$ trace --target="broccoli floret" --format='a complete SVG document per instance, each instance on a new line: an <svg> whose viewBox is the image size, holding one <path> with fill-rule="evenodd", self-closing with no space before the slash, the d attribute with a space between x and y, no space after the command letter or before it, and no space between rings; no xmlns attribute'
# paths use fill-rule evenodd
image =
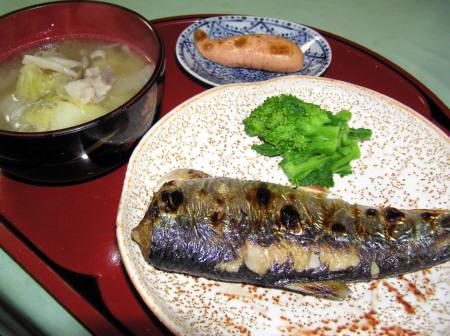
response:
<svg viewBox="0 0 450 336"><path fill-rule="evenodd" d="M279 164L293 185L317 185L329 187L334 186L333 177L334 173L344 176L351 173L351 161L360 157L358 142L370 139L372 131L362 128L356 129L348 127L348 122L352 116L351 111L343 110L335 114L321 108L317 105L305 102L292 95L284 94L268 98L259 106L243 121L246 133L251 136L258 136L264 143L251 146L255 151L266 156L280 156L284 158Z"/></svg>
<svg viewBox="0 0 450 336"><path fill-rule="evenodd" d="M348 133L349 138L361 141L368 140L370 139L372 135L372 131L370 129L360 128L356 129L352 128L349 131L349 135Z"/></svg>
<svg viewBox="0 0 450 336"><path fill-rule="evenodd" d="M282 154L282 150L271 144L267 143L264 143L260 144L256 144L252 146L252 150L253 149L260 154L270 157L278 156Z"/></svg>

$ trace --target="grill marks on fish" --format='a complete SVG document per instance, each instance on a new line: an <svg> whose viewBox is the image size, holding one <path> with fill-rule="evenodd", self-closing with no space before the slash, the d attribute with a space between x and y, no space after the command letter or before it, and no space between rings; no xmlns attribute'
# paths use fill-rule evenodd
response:
<svg viewBox="0 0 450 336"><path fill-rule="evenodd" d="M385 236L388 237L393 238L395 239L398 234L397 230L397 226L404 224L405 218L405 214L403 213L399 210L395 208L391 207L386 207L384 210L384 220L385 218L384 224Z"/></svg>
<svg viewBox="0 0 450 336"><path fill-rule="evenodd" d="M243 181L225 178L213 178L203 173L190 170L190 174L182 171L178 180L175 175L156 192L142 222L133 232L133 239L138 242L147 261L156 267L169 271L175 271L227 281L237 281L272 287L282 287L309 293L315 288L326 297L335 298L346 291L344 287L327 281L361 281L401 274L437 264L448 260L450 255L449 241L450 237L448 210L400 210L392 207L380 208L367 207L326 198L322 192L287 187L259 181ZM300 285L319 281L321 285L310 285L308 290Z"/></svg>
<svg viewBox="0 0 450 336"><path fill-rule="evenodd" d="M289 205L284 205L281 209L279 215L279 220L280 224L286 228L288 230L294 230L300 226L300 216L296 208L292 205L288 204Z"/></svg>
<svg viewBox="0 0 450 336"><path fill-rule="evenodd" d="M272 197L272 193L271 192L265 185L261 185L256 188L254 192L255 195L255 199L257 204L263 207L265 207L269 206Z"/></svg>

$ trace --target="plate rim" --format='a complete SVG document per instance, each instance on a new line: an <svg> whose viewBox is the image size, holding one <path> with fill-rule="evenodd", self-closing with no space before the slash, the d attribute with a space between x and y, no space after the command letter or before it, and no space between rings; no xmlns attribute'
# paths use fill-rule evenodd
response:
<svg viewBox="0 0 450 336"><path fill-rule="evenodd" d="M204 22L216 21L220 18L255 18L265 20L276 20L280 22L301 28L305 28L308 32L312 32L314 36L320 37L321 41L325 44L329 51L329 57L327 57L327 63L316 75L302 75L306 77L319 77L328 69L331 64L333 57L332 49L327 39L319 32L315 29L306 25L287 20L264 16L244 15L217 15L199 19L194 22L181 31L178 36L175 45L175 54L177 60L184 70L197 79L212 86L220 86L234 84L256 83L258 82L233 82L222 84L211 81L205 78L196 72L183 61L180 56L181 52L180 47L183 35L185 34L194 27ZM291 76L290 74L284 76L282 75L266 80L270 80L276 78ZM296 76L300 74L292 74Z"/></svg>
<svg viewBox="0 0 450 336"><path fill-rule="evenodd" d="M270 85L271 82L282 81L318 81L327 83L346 88L353 89L371 96L381 99L388 104L391 104L408 112L411 116L419 119L430 127L450 145L450 137L431 121L421 114L404 104L384 94L363 86L339 80L329 78L313 76L292 75L269 79L269 80L257 82L234 83L213 87L193 96L175 107L168 112L154 125L150 129L142 138L133 151L128 163L119 202L116 220L116 236L119 248L119 252L127 274L141 298L154 315L172 332L177 336L183 334L183 330L178 327L176 323L158 307L150 295L147 296L138 279L138 275L135 269L133 269L133 262L126 251L124 231L125 224L124 219L124 214L125 210L126 190L129 186L132 173L131 171L139 153L143 148L150 137L162 124L167 122L172 118L183 112L184 108L209 95L213 95L218 91L225 90L231 87L250 86L259 86Z"/></svg>

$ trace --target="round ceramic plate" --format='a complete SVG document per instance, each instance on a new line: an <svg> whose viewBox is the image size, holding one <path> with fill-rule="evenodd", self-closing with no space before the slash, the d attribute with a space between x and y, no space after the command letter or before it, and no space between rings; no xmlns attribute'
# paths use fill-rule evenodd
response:
<svg viewBox="0 0 450 336"><path fill-rule="evenodd" d="M281 36L292 40L300 46L304 54L304 66L299 72L289 74L298 74L312 76L320 76L330 64L332 55L330 46L323 36L311 28L295 23L277 19L263 17L241 16L219 16L198 21L185 29L180 35L176 44L176 55L181 65L193 76L211 85L215 86L232 83L240 83L261 81L287 75L284 73L277 73L251 69L226 67L206 59L196 50L193 34L196 29L201 28L207 32L210 39L219 39L236 35L261 33Z"/></svg>
<svg viewBox="0 0 450 336"><path fill-rule="evenodd" d="M214 176L224 176L289 184L278 165L279 159L263 157L252 150L250 146L258 140L245 134L242 120L268 96L289 93L334 112L344 109L352 111L351 127L371 127L374 138L361 144L362 157L353 163L354 173L343 178L336 177L336 185L330 191L331 196L338 196L348 201L377 206L389 204L401 208L450 208L450 142L447 136L424 118L407 107L387 97L370 90L342 82L316 77L291 76L258 83L227 85L211 89L185 102L161 119L142 139L130 159L121 196L117 221L117 235L121 254L129 276L143 299L156 316L177 335L400 335L443 335L450 330L450 263L399 277L365 283L350 284L352 293L344 302L331 301L280 290L237 284L232 284L157 270L145 263L138 247L130 238L131 231L143 217L157 183L163 175L177 168L192 168L202 170Z"/></svg>

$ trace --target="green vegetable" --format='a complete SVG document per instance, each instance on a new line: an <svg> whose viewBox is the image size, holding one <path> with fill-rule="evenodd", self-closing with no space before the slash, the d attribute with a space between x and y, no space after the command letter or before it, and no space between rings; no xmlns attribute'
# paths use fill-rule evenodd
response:
<svg viewBox="0 0 450 336"><path fill-rule="evenodd" d="M74 101L66 101L57 96L53 96L39 101L25 110L21 116L20 121L33 126L33 128L27 131L47 131L65 128L77 125L99 117L105 114L106 110L99 105L93 104L81 104Z"/></svg>
<svg viewBox="0 0 450 336"><path fill-rule="evenodd" d="M36 65L29 63L22 66L20 70L15 92L16 97L33 102L45 96L58 93L59 94L64 94L64 86L71 78L63 74L53 72L51 73L47 73Z"/></svg>
<svg viewBox="0 0 450 336"><path fill-rule="evenodd" d="M36 100L47 93L46 76L42 70L37 66L33 64L25 64L20 70L17 84L15 93L18 98L22 98L32 100Z"/></svg>
<svg viewBox="0 0 450 336"><path fill-rule="evenodd" d="M260 154L271 157L279 155L283 158L280 165L291 183L298 186L305 185L315 185L330 187L334 186L333 174L338 173L341 177L352 173L350 162L360 157L359 142L370 139L372 133L371 130L362 128L356 129L349 127L348 123L352 116L350 111L344 110L334 114L321 108L317 105L305 102L292 95L283 94L278 96L267 98L264 103L252 111L249 117L244 120L245 132L251 136L257 136L265 142L261 144L255 144L252 148Z"/></svg>
<svg viewBox="0 0 450 336"><path fill-rule="evenodd" d="M99 117L107 112L105 108L97 104L83 104L70 98L63 87L72 79L68 76L57 72L43 70L34 64L29 63L22 66L19 73L19 78L16 87L15 96L26 101L28 107L24 109L19 120L25 127L24 131L48 131L65 128L77 125Z"/></svg>

